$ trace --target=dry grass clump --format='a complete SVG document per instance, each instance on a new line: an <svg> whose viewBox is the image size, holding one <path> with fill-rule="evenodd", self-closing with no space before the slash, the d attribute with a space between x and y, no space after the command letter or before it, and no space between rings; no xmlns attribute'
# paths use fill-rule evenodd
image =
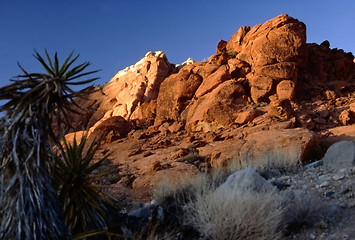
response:
<svg viewBox="0 0 355 240"><path fill-rule="evenodd" d="M217 170L213 170L210 174L205 173L201 173L194 176L182 176L180 180L176 180L172 181L168 176L161 178L159 182L155 186L152 193L154 200L156 204L160 204L165 201L169 197L173 197L178 203L183 204L189 202L195 199L196 195L211 191L211 189L216 189L219 185L223 183L230 173L223 170L219 169Z"/></svg>
<svg viewBox="0 0 355 240"><path fill-rule="evenodd" d="M250 189L233 189L220 187L226 180L229 175L239 170L249 167L256 169L258 173L266 178L275 170L279 174L288 173L297 169L299 157L294 151L274 151L255 157L250 155L244 157L243 161L234 161L225 169L212 170L209 174L199 174L191 178L184 178L181 183L171 183L168 179L164 179L154 190L154 198L157 204L162 204L165 213L180 217L171 222L188 226L195 231L196 238L186 238L186 234L184 239L202 239L217 240L240 239L246 240L251 239L280 239L286 234L299 231L302 227L310 227L324 219L324 206L319 199L296 192L290 191L291 196L277 190L261 191L254 191ZM171 211L172 207L178 212Z"/></svg>
<svg viewBox="0 0 355 240"><path fill-rule="evenodd" d="M209 193L197 196L195 201L189 204L187 213L189 216L190 222L202 235L208 239L220 240L235 239L242 239L246 240L259 239L280 239L282 235L281 221L283 213L282 202L282 198L277 194L273 192L266 192L258 193L250 191L224 191L222 195L220 191L217 195L213 190Z"/></svg>
<svg viewBox="0 0 355 240"><path fill-rule="evenodd" d="M189 199L190 192L189 188L192 186L191 179L185 178L182 177L181 180L177 181L173 181L167 176L163 176L160 180L154 187L152 191L152 195L155 203L158 204L162 204L169 197L174 197L179 204L181 204L185 202L185 197ZM183 196L179 197L180 194L185 195L187 196Z"/></svg>
<svg viewBox="0 0 355 240"><path fill-rule="evenodd" d="M181 184L169 184L168 180L161 182L154 192L155 201L159 204L161 204L168 214L174 212L175 216L180 216L176 219L183 223L183 225L192 227L196 231L202 236L208 239L279 239L281 235L281 225L280 221L283 215L282 202L280 195L275 192L229 191L215 191L225 180L228 175L225 171L215 171L210 174L200 174L188 182ZM172 209L175 209L175 213Z"/></svg>
<svg viewBox="0 0 355 240"><path fill-rule="evenodd" d="M285 212L284 219L286 226L285 233L288 234L292 232L297 232L305 227L311 227L319 222L323 219L325 219L326 209L327 208L326 204L322 202L319 198L311 194L306 194L295 191L297 192L293 192L292 198L287 202L287 208Z"/></svg>
<svg viewBox="0 0 355 240"><path fill-rule="evenodd" d="M236 157L230 161L227 167L227 171L231 173L248 167L252 167L256 169L260 174L264 176L266 175L270 175L272 171L278 171L282 173L292 172L296 170L299 165L300 157L296 150L292 149L285 150L277 149L272 151L268 151L261 154L256 154L250 153L242 156Z"/></svg>

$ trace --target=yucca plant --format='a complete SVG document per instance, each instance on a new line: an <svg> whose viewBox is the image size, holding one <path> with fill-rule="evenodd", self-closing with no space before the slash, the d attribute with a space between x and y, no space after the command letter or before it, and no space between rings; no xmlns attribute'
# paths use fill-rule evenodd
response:
<svg viewBox="0 0 355 240"><path fill-rule="evenodd" d="M56 52L52 60L46 50L44 59L36 50L35 57L42 65L47 73L29 73L19 65L23 73L5 87L0 88L0 99L7 101L0 109L4 115L0 120L0 214L2 218L0 229L0 239L66 239L71 237L65 225L58 199L57 193L52 186L48 168L54 163L54 156L52 149L51 142L58 143L62 132L54 133L51 127L53 116L56 116L57 124L70 122L70 113L77 111L73 99L87 93L87 90L75 91L68 86L90 83L97 78L80 79L98 71L83 72L91 63L85 62L76 66L72 66L79 56L70 54L60 66Z"/></svg>
<svg viewBox="0 0 355 240"><path fill-rule="evenodd" d="M107 230L107 207L114 208L114 199L102 191L102 187L99 183L104 175L109 174L110 170L104 170L100 169L103 162L107 159L107 155L95 160L96 152L99 146L99 142L93 141L86 146L87 140L87 134L83 134L78 144L75 135L72 143L68 143L64 137L63 144L64 151L56 157L55 165L52 168L52 176L54 185L57 190L59 196L59 200L64 210L64 216L67 228L74 234L80 234L94 230L99 234Z"/></svg>

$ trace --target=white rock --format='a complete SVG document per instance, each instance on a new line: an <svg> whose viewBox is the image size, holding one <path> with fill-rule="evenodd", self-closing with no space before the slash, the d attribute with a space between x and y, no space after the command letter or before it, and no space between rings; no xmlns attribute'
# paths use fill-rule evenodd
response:
<svg viewBox="0 0 355 240"><path fill-rule="evenodd" d="M335 174L332 178L337 181L340 180L342 180L345 176L345 174L343 173L338 173L340 174Z"/></svg>
<svg viewBox="0 0 355 240"><path fill-rule="evenodd" d="M187 60L180 64L176 64L175 67L179 69L186 65L189 65L195 63L194 59L192 58L188 58Z"/></svg>
<svg viewBox="0 0 355 240"><path fill-rule="evenodd" d="M320 184L319 185L320 188L326 187L330 185L329 181L325 181Z"/></svg>
<svg viewBox="0 0 355 240"><path fill-rule="evenodd" d="M189 58L181 64L182 66L189 65L195 63L194 59L193 58Z"/></svg>
<svg viewBox="0 0 355 240"><path fill-rule="evenodd" d="M219 186L216 190L216 192L221 191L240 191L249 190L257 192L264 191L274 191L276 188L269 182L256 172L255 169L251 168L248 168L237 171L229 176L224 183Z"/></svg>
<svg viewBox="0 0 355 240"><path fill-rule="evenodd" d="M355 165L355 144L351 141L341 141L336 143L335 143L330 147L328 149L325 155L322 160L323 160L323 164L325 168L331 169L333 170L337 170L345 168L349 168Z"/></svg>
<svg viewBox="0 0 355 240"><path fill-rule="evenodd" d="M331 176L327 175L321 175L317 178L321 181L327 181L331 180Z"/></svg>

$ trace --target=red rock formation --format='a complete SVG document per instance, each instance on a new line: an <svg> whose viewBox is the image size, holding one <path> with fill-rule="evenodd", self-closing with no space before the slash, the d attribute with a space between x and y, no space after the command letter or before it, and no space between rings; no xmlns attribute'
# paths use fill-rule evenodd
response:
<svg viewBox="0 0 355 240"><path fill-rule="evenodd" d="M353 53L346 53L340 49L329 49L330 45L328 41L324 41L321 45L313 44L307 44L308 53L308 58L306 59L307 65L300 69L299 77L300 81L299 82L298 97L305 97L309 98L317 96L324 96L330 99L336 96L341 96L344 91L355 91L355 65ZM333 96L329 96L330 93Z"/></svg>
<svg viewBox="0 0 355 240"><path fill-rule="evenodd" d="M90 119L89 126L92 126L100 120L102 121L106 118L116 116L121 116L126 119L130 119L133 112L145 102L155 100L158 95L160 85L166 77L168 77L172 70L172 66L168 61L165 54L162 52L148 52L147 55L134 65L120 71L104 86L102 90L104 97L100 99L101 103L97 110Z"/></svg>
<svg viewBox="0 0 355 240"><path fill-rule="evenodd" d="M166 120L178 120L181 113L185 108L193 96L196 90L200 85L202 81L202 77L200 75L193 73L189 69L183 68L176 74L174 74L169 77L162 83L157 101L157 116L156 121L158 124Z"/></svg>
<svg viewBox="0 0 355 240"><path fill-rule="evenodd" d="M267 97L277 93L276 88L281 81L285 80L292 81L296 86L297 80L297 75L299 66L303 66L305 62L307 54L306 47L306 28L303 23L287 15L280 15L280 16L252 28L248 27L242 27L231 37L226 47L228 51L234 51L237 53L236 58L247 63L251 66L251 73L246 77L249 79L251 90L251 97L254 102L268 101Z"/></svg>
<svg viewBox="0 0 355 240"><path fill-rule="evenodd" d="M241 27L227 42L222 40L217 44L216 53L203 62L195 62L190 59L182 65L171 65L163 52L149 53L136 64L117 73L102 89L77 102L84 109L82 115L75 115L74 131L85 129L93 136L105 136L107 143L102 146L103 150L112 152L112 164L121 168L122 174L128 174L114 186L118 188L117 195L127 194L129 200L136 198L148 201L150 188L163 176L172 176L176 179L183 174L192 175L203 169L223 166L243 155L248 154L258 155L273 151L290 152L295 156L289 160L303 163L317 158L337 139L348 139L354 136L353 129L349 125L355 123L355 64L353 55L338 49L330 49L330 44L326 41L321 44L306 44L306 28L303 23L287 15L281 15L262 24L252 27ZM66 138L73 138L73 133ZM340 129L334 127L345 126Z"/></svg>
<svg viewBox="0 0 355 240"><path fill-rule="evenodd" d="M244 97L245 92L243 86L234 80L229 80L220 84L213 90L194 101L188 106L183 114L183 118L186 122L186 129L189 131L202 131L207 132L218 128L227 126L234 122L235 118L234 115L237 110L245 106L246 100Z"/></svg>

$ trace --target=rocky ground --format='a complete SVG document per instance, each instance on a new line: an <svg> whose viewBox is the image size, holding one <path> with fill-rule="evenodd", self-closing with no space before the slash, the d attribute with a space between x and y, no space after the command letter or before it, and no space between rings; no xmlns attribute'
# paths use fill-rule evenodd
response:
<svg viewBox="0 0 355 240"><path fill-rule="evenodd" d="M303 169L299 169L296 173L282 176L274 179L289 185L289 189L296 191L300 191L311 198L303 203L308 207L309 215L305 215L305 222L309 222L316 221L310 226L304 226L299 233L294 234L284 239L320 239L324 240L333 239L355 239L355 198L354 194L355 180L355 168L342 169L336 170L326 170L322 166L310 167ZM320 217L320 221L316 219Z"/></svg>

